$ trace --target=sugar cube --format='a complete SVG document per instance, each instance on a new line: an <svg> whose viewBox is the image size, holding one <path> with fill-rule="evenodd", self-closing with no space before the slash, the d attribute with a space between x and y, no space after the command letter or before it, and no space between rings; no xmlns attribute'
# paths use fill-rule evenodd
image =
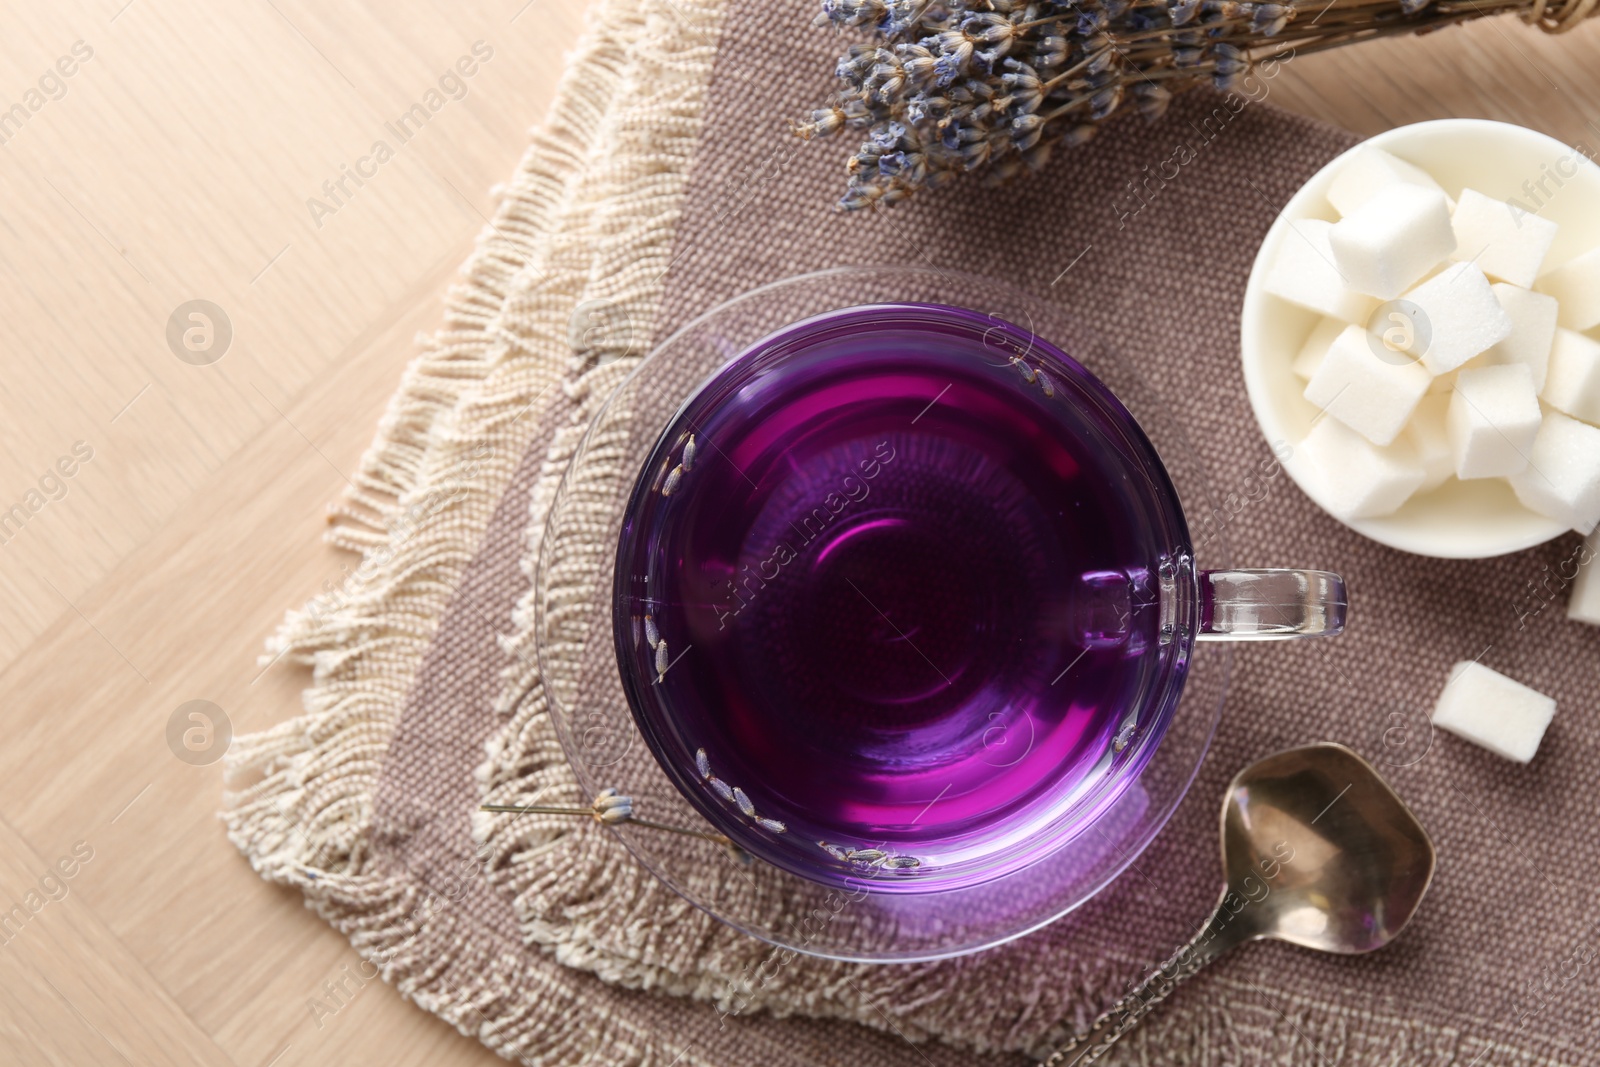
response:
<svg viewBox="0 0 1600 1067"><path fill-rule="evenodd" d="M1541 395L1545 402L1567 414L1592 424L1600 424L1600 344L1586 336L1566 329L1558 329L1549 358L1548 374Z"/></svg>
<svg viewBox="0 0 1600 1067"><path fill-rule="evenodd" d="M1449 393L1430 393L1422 398L1407 425L1405 436L1426 475L1417 492L1426 492L1438 487L1455 473L1454 456L1447 428L1447 412L1451 397Z"/></svg>
<svg viewBox="0 0 1600 1067"><path fill-rule="evenodd" d="M1571 619L1600 626L1600 528L1589 535L1576 557L1579 569L1570 591L1566 615Z"/></svg>
<svg viewBox="0 0 1600 1067"><path fill-rule="evenodd" d="M1345 322L1363 321L1375 305L1374 300L1351 289L1336 267L1328 236L1334 224L1322 219L1291 220L1264 284L1267 291L1298 305Z"/></svg>
<svg viewBox="0 0 1600 1067"><path fill-rule="evenodd" d="M1297 450L1311 466L1322 489L1323 503L1338 517L1351 520L1387 515L1398 509L1424 481L1425 473L1406 442L1380 448L1332 417L1320 418Z"/></svg>
<svg viewBox="0 0 1600 1067"><path fill-rule="evenodd" d="M1446 420L1457 476L1462 479L1509 476L1525 468L1541 425L1541 411L1530 370L1522 363L1463 369L1458 375L1455 391L1451 394Z"/></svg>
<svg viewBox="0 0 1600 1067"><path fill-rule="evenodd" d="M1432 721L1435 726L1513 761L1526 764L1533 758L1556 710L1555 700L1479 663L1462 661L1453 666L1432 714Z"/></svg>
<svg viewBox="0 0 1600 1067"><path fill-rule="evenodd" d="M1559 324L1571 330L1588 330L1600 324L1600 247L1587 252L1541 276L1535 286L1538 290L1556 298L1560 305Z"/></svg>
<svg viewBox="0 0 1600 1067"><path fill-rule="evenodd" d="M1463 263L1453 265L1405 294L1401 303L1415 318L1411 348L1433 375L1440 375L1458 368L1468 360L1509 337L1514 327L1513 320L1501 305L1483 272L1475 264Z"/></svg>
<svg viewBox="0 0 1600 1067"><path fill-rule="evenodd" d="M1491 286L1497 300L1512 320L1513 330L1505 339L1490 347L1482 356L1484 365L1515 363L1527 364L1532 372L1536 390L1543 390L1548 362L1555 334L1558 311L1557 301L1552 297L1507 283L1496 283Z"/></svg>
<svg viewBox="0 0 1600 1067"><path fill-rule="evenodd" d="M1328 236L1336 267L1347 285L1358 292L1384 300L1393 299L1418 282L1428 271L1450 256L1457 249L1446 196L1442 191L1405 183L1388 186L1373 194L1361 207L1332 226Z"/></svg>
<svg viewBox="0 0 1600 1067"><path fill-rule="evenodd" d="M1322 362L1333 342L1344 328L1346 324L1337 319L1325 318L1318 322L1292 363L1292 371L1299 377L1309 380Z"/></svg>
<svg viewBox="0 0 1600 1067"><path fill-rule="evenodd" d="M1375 193L1391 185L1405 183L1440 190L1438 183L1424 170L1381 149L1366 147L1351 153L1334 177L1327 197L1342 216L1348 216L1365 204Z"/></svg>
<svg viewBox="0 0 1600 1067"><path fill-rule="evenodd" d="M1526 468L1511 477L1510 484L1517 498L1529 509L1558 520L1580 533L1589 535L1600 522L1600 429L1553 411L1546 415L1533 444Z"/></svg>
<svg viewBox="0 0 1600 1067"><path fill-rule="evenodd" d="M1378 445L1390 445L1399 434L1432 381L1428 372L1405 353L1389 352L1377 338L1359 325L1347 325L1337 336L1304 391L1306 399Z"/></svg>
<svg viewBox="0 0 1600 1067"><path fill-rule="evenodd" d="M1487 275L1524 288L1532 286L1558 230L1557 224L1507 202L1498 201L1470 188L1462 191L1451 220L1457 244L1456 253L1461 259L1474 261Z"/></svg>

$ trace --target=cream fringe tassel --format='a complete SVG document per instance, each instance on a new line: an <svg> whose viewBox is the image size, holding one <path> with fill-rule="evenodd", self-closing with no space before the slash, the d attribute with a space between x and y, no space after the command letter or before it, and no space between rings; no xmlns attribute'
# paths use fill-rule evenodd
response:
<svg viewBox="0 0 1600 1067"><path fill-rule="evenodd" d="M622 1019L553 1018L540 1007L541 972L514 959L462 958L474 941L460 908L440 907L438 897L403 872L384 871L368 845L376 786L386 750L420 662L554 389L608 391L618 372L602 352L582 354L574 368L567 327L582 296L625 302L637 342L647 341L695 136L721 13L719 4L661 0L602 0L560 86L546 128L537 133L450 299L444 325L410 365L344 502L335 508L329 541L363 554L343 585L289 615L262 660L283 659L313 668L302 717L234 741L225 764L230 791L223 816L230 838L265 879L302 888L309 906L337 927L403 994L499 1052L531 1064L632 1063L650 1059L651 1038ZM660 131L664 115L671 135L639 152L646 130ZM627 233L649 233L648 248L628 244ZM633 194L609 201L620 187Z"/></svg>
<svg viewBox="0 0 1600 1067"><path fill-rule="evenodd" d="M631 323L631 345L607 336L608 346L582 354L584 365L569 393L576 405L572 419L557 429L545 466L532 492L523 566L531 585L513 615L513 629L501 642L510 658L499 707L510 715L504 728L490 742L479 776L488 803L585 804L548 719L551 696L535 662L533 573L555 491L588 424L615 387L637 365L658 309L685 190L686 165L699 131L700 88L684 84L682 98L624 119L617 126L616 162L596 173L598 211L591 234L580 235L597 243L584 299L625 311ZM882 1027L880 1016L838 1006L817 995L804 1005L733 986L716 966L677 973L649 960L648 944L670 935L678 912L699 918L694 909L624 857L613 839L590 824L571 820L479 813L473 830L486 855L485 867L497 888L511 896L527 941L552 950L564 964L594 972L608 982L710 1001L727 1011L731 999L784 1014L797 1009L842 1016ZM667 11L661 33L647 32L648 41L704 42L705 57L678 52L677 62L707 63L721 16L718 3L679 3ZM587 587L606 566L601 552L591 558L562 560L554 580L557 615L571 602L587 603ZM550 917L541 914L541 899L552 876L565 880L563 899L589 901ZM585 619L575 618L572 639L541 649L547 655L581 655ZM604 496L606 475L627 478L628 473L595 469L584 496ZM627 925L632 953L617 951L619 921ZM560 848L559 876L538 855ZM645 158L659 161L644 175L635 163ZM601 903L622 905L625 915ZM649 923L631 925L643 914Z"/></svg>
<svg viewBox="0 0 1600 1067"><path fill-rule="evenodd" d="M561 757L544 723L548 704L535 662L532 576L556 488L591 418L641 357L654 331L698 133L706 89L725 6L720 0L677 0L653 9L635 65L658 91L649 106L622 109L614 133L614 153L592 176L597 210L590 230L571 234L574 254L588 254L590 263L582 301L626 318L627 330L606 330L595 345L575 354L575 378L567 393L576 406L572 418L556 430L546 462L531 495L523 568L530 578L530 589L515 608L512 633L501 641L508 658L500 709L512 717L489 745L479 776L488 803L525 803L528 761L541 764ZM473 829L489 853L488 868L503 875L507 861L530 848L548 847L569 831L536 820L479 813ZM564 785L567 800L577 800L576 784L568 773ZM519 888L513 883L498 883L515 895Z"/></svg>

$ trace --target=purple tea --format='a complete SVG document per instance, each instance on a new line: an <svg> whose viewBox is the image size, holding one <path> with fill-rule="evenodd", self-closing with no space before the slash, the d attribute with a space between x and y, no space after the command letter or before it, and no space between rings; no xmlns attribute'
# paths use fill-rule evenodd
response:
<svg viewBox="0 0 1600 1067"><path fill-rule="evenodd" d="M620 540L616 574L618 652L634 717L660 764L699 811L747 851L809 878L843 884L871 877L886 888L915 891L976 883L1026 864L1080 831L1138 771L1122 754L1134 736L1160 732L1178 695L1188 646L1171 638L1171 597L1157 595L1189 541L1174 492L1150 443L1110 392L1077 363L1018 328L976 313L921 304L854 308L789 327L729 363L693 396L667 429L635 487Z"/></svg>

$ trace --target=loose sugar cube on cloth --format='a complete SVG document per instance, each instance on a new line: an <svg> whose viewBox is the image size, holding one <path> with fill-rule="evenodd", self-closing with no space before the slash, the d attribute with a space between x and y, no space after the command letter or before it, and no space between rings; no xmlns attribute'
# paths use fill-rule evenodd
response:
<svg viewBox="0 0 1600 1067"><path fill-rule="evenodd" d="M1557 326L1558 302L1552 297L1507 283L1495 283L1490 287L1497 300L1512 320L1513 326L1509 335L1482 354L1484 365L1523 363L1532 371L1536 390L1543 390L1551 350Z"/></svg>
<svg viewBox="0 0 1600 1067"><path fill-rule="evenodd" d="M1328 198L1341 216L1348 216L1356 211L1381 190L1397 184L1408 184L1443 191L1436 181L1424 170L1381 149L1366 147L1354 151L1340 167L1329 189Z"/></svg>
<svg viewBox="0 0 1600 1067"><path fill-rule="evenodd" d="M1409 184L1396 184L1378 191L1361 207L1332 226L1328 237L1339 273L1351 289L1384 300L1394 299L1410 288L1457 249L1447 199L1442 191Z"/></svg>
<svg viewBox="0 0 1600 1067"><path fill-rule="evenodd" d="M1600 529L1589 535L1579 556L1580 568L1571 588L1566 613L1570 619L1600 626Z"/></svg>
<svg viewBox="0 0 1600 1067"><path fill-rule="evenodd" d="M1574 331L1559 329L1549 356L1547 377L1541 395L1548 404L1571 416L1592 424L1600 424L1600 343Z"/></svg>
<svg viewBox="0 0 1600 1067"><path fill-rule="evenodd" d="M1533 758L1556 710L1555 701L1541 693L1479 663L1463 661L1453 666L1431 716L1434 725L1503 757L1521 763L1527 763Z"/></svg>
<svg viewBox="0 0 1600 1067"><path fill-rule="evenodd" d="M1457 477L1464 479L1510 476L1525 468L1541 425L1541 410L1528 367L1518 364L1463 369L1458 375L1455 390L1451 395L1447 412L1447 425Z"/></svg>
<svg viewBox="0 0 1600 1067"><path fill-rule="evenodd" d="M1495 200L1473 189L1464 189L1451 218L1457 246L1456 253L1461 259L1475 262L1487 275L1524 288L1532 286L1558 230L1555 223L1528 212L1510 203Z"/></svg>
<svg viewBox="0 0 1600 1067"><path fill-rule="evenodd" d="M1536 285L1537 289L1557 299L1560 306L1559 324L1571 330L1588 330L1600 324L1600 247L1587 252L1541 276Z"/></svg>
<svg viewBox="0 0 1600 1067"><path fill-rule="evenodd" d="M1375 305L1375 300L1351 289L1336 267L1328 236L1334 223L1313 219L1291 220L1264 284L1267 291L1298 305L1348 323L1364 321Z"/></svg>
<svg viewBox="0 0 1600 1067"><path fill-rule="evenodd" d="M1553 411L1546 415L1534 441L1527 466L1511 477L1510 484L1517 498L1529 509L1558 520L1580 533L1589 535L1600 522L1600 429Z"/></svg>
<svg viewBox="0 0 1600 1067"><path fill-rule="evenodd" d="M1432 377L1406 353L1389 351L1380 340L1359 325L1348 325L1337 336L1304 390L1306 399L1378 445L1389 445L1399 435L1417 404L1428 389Z"/></svg>
<svg viewBox="0 0 1600 1067"><path fill-rule="evenodd" d="M1320 418L1298 449L1314 471L1323 491L1323 501L1330 511L1342 519L1351 520L1387 515L1398 509L1423 484L1425 473L1407 443L1380 448L1332 417Z"/></svg>
<svg viewBox="0 0 1600 1067"><path fill-rule="evenodd" d="M1402 305L1416 319L1412 334L1412 351L1421 358L1430 373L1440 375L1456 369L1473 357L1506 340L1515 328L1512 318L1501 305L1483 272L1473 264L1463 263L1451 266L1405 294Z"/></svg>
<svg viewBox="0 0 1600 1067"><path fill-rule="evenodd" d="M1405 436L1426 475L1417 492L1429 491L1444 483L1455 471L1454 455L1447 428L1447 412L1451 397L1449 393L1430 393L1419 402L1406 428Z"/></svg>
<svg viewBox="0 0 1600 1067"><path fill-rule="evenodd" d="M1318 322L1292 363L1291 369L1297 376L1308 380L1313 376L1327 354L1328 350L1347 324L1337 319L1325 318Z"/></svg>

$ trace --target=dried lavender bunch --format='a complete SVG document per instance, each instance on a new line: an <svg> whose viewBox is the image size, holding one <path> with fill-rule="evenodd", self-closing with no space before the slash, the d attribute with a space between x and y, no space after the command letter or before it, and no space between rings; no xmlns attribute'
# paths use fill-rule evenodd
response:
<svg viewBox="0 0 1600 1067"><path fill-rule="evenodd" d="M870 33L871 40L851 45L836 66L842 89L837 102L814 111L794 129L802 139L845 131L866 136L847 166L848 186L839 206L847 210L897 203L920 189L939 187L960 173L986 168L986 180L995 182L1043 165L1056 145L1077 145L1091 138L1105 119L1132 107L1151 121L1163 114L1175 93L1202 83L1233 91L1261 64L1381 36L1427 32L1473 18L1516 10L1551 32L1565 32L1597 9L1591 0L1356 0L1311 0L1307 3L1238 0L824 0L815 24Z"/></svg>

